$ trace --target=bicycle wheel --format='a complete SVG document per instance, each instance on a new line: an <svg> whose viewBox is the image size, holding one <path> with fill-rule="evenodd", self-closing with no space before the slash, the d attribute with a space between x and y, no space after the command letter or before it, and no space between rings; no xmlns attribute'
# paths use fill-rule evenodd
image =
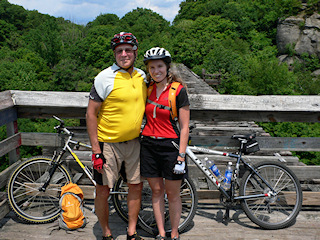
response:
<svg viewBox="0 0 320 240"><path fill-rule="evenodd" d="M39 189L45 182L48 176L52 161L49 157L37 156L29 159L21 163L13 172L8 180L7 191L9 205L20 220L29 223L45 223L53 221L59 216L60 211L59 206L59 202L61 190L61 187L72 180L70 173L64 166L60 165L57 168L48 186L44 192L39 190Z"/></svg>
<svg viewBox="0 0 320 240"><path fill-rule="evenodd" d="M185 179L181 184L180 193L182 204L182 211L179 226L179 232L185 230L192 220L196 212L198 200L197 192L193 182L189 179ZM147 181L145 180L143 184L142 197L141 208L139 214L139 220L138 224L142 229L151 234L157 234L158 232L156 222L153 214L152 201L152 192L149 186ZM128 192L128 186L123 181L120 177L114 188L114 192L112 196L112 200L116 211L123 220L127 222L128 220L127 196ZM171 227L169 215L168 201L165 195L165 228L167 232L171 232Z"/></svg>
<svg viewBox="0 0 320 240"><path fill-rule="evenodd" d="M269 193L270 195L266 197L242 200L241 203L243 209L250 220L264 229L272 229L270 230L278 229L290 226L295 220L302 206L302 190L298 179L290 169L282 164L277 162L266 162L255 165L255 168L262 178L267 181L270 186L276 191L275 194L271 194L270 188L265 184L261 180L258 176L250 171L247 171L242 178L240 186L240 196L248 196L256 194L265 194Z"/></svg>

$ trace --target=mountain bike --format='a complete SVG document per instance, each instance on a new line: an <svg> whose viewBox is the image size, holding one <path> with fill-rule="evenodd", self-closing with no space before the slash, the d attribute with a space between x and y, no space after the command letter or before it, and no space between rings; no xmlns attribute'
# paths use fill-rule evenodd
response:
<svg viewBox="0 0 320 240"><path fill-rule="evenodd" d="M47 223L56 220L60 215L59 203L61 191L61 187L73 180L71 172L65 165L66 161L63 157L66 152L70 153L94 186L96 184L93 178L91 169L83 164L73 149L79 149L81 146L87 149L91 149L90 145L78 141L72 140L75 134L64 126L64 121L57 117L53 116L60 124L53 128L57 131L62 143L61 148L55 151L52 157L42 156L36 156L24 161L13 171L8 180L7 189L7 194L9 205L18 218L24 222L29 223ZM198 199L196 189L193 183L190 179L184 179L181 184L180 193L182 204L182 214L178 230L182 231L187 227L192 220L196 211ZM156 227L156 223L153 214L151 196L151 190L146 181L144 181L142 196L142 200L138 224L141 228L150 233L154 233ZM116 211L123 220L128 221L127 197L128 193L128 187L121 176L109 192ZM167 231L170 231L170 224L167 198L165 196L166 205L165 214Z"/></svg>
<svg viewBox="0 0 320 240"><path fill-rule="evenodd" d="M225 206L226 210L223 220L230 220L229 213L230 209L239 203L247 216L251 221L262 228L270 230L284 228L293 224L302 206L302 202L303 198L300 183L295 174L286 166L283 163L275 161L263 161L253 166L244 159L241 155L256 152L260 150L259 145L255 138L256 134L249 134L245 135L233 135L232 138L239 141L240 145L238 153L228 153L195 146L188 146L186 152L187 155L213 184L220 192L220 202ZM213 174L194 153L201 153L217 155L234 158L236 161L232 176L230 189L226 190ZM173 142L177 149L179 146Z"/></svg>

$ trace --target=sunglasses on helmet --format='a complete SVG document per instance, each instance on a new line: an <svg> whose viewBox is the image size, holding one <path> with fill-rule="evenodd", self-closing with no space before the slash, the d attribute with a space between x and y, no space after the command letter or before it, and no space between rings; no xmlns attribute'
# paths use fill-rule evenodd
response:
<svg viewBox="0 0 320 240"><path fill-rule="evenodd" d="M116 36L111 40L115 43L120 43L121 41L128 42L134 40L134 38L130 35L124 35L120 36Z"/></svg>

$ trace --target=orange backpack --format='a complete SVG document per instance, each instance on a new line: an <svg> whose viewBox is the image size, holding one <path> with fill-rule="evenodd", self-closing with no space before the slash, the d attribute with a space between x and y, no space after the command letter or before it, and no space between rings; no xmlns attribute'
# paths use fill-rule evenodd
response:
<svg viewBox="0 0 320 240"><path fill-rule="evenodd" d="M177 82L173 82L170 87L169 92L168 99L169 107L156 103L148 99L148 102L158 107L169 110L170 112L171 118L175 121L179 120L178 119L178 116L176 104L176 92L178 88L181 83ZM147 94L148 98L151 94L153 89L153 84L148 87Z"/></svg>
<svg viewBox="0 0 320 240"><path fill-rule="evenodd" d="M78 228L84 228L87 222L84 214L83 203L83 192L78 185L73 183L69 183L61 188L61 197L59 203L61 211L59 221L59 227L66 230L74 230Z"/></svg>

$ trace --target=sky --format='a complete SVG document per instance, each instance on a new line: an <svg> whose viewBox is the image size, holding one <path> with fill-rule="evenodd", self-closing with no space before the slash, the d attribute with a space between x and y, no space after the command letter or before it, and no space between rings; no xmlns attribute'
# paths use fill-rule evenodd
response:
<svg viewBox="0 0 320 240"><path fill-rule="evenodd" d="M56 17L62 17L65 19L78 24L86 25L88 22L92 21L101 14L106 14L110 13L115 14L120 18L124 16L126 13L130 12L138 7L150 9L164 17L168 21L172 22L174 18L178 13L179 9L179 5L183 0L8 0L10 3L22 6L27 10L36 10L41 13L50 15Z"/></svg>

